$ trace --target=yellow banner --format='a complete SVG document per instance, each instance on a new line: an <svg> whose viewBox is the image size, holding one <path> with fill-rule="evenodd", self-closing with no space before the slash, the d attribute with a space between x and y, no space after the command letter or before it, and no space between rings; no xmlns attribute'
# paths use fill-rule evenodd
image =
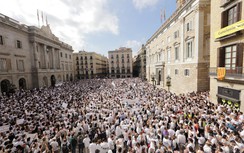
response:
<svg viewBox="0 0 244 153"><path fill-rule="evenodd" d="M215 39L231 34L244 29L244 20L242 20L240 21L235 23L219 30L220 31L215 32L214 37L215 35Z"/></svg>
<svg viewBox="0 0 244 153"><path fill-rule="evenodd" d="M217 79L220 80L224 80L226 74L226 70L225 67L218 67L217 72Z"/></svg>

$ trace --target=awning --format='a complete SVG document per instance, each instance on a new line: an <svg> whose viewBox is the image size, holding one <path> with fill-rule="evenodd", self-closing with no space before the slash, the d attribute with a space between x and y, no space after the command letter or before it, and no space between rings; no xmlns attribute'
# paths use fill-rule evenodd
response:
<svg viewBox="0 0 244 153"><path fill-rule="evenodd" d="M229 97L219 94L216 95L216 96L224 99L229 100L233 102L240 102L240 100L233 98Z"/></svg>

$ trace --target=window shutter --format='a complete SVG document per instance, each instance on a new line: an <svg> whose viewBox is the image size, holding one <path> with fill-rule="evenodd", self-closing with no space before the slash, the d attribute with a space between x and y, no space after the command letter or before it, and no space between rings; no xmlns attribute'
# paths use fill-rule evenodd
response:
<svg viewBox="0 0 244 153"><path fill-rule="evenodd" d="M221 47L223 48L219 48L218 51L217 64L218 67L225 67L225 48Z"/></svg>
<svg viewBox="0 0 244 153"><path fill-rule="evenodd" d="M237 45L237 56L236 54L237 58L236 65L238 72L238 73L242 73L243 61L243 43L241 43Z"/></svg>
<svg viewBox="0 0 244 153"><path fill-rule="evenodd" d="M240 21L241 20L242 8L242 2L241 2L237 4L237 21Z"/></svg>
<svg viewBox="0 0 244 153"><path fill-rule="evenodd" d="M222 21L221 22L221 26L222 28L226 26L227 26L228 14L227 15L228 11L225 11L221 13L221 17Z"/></svg>

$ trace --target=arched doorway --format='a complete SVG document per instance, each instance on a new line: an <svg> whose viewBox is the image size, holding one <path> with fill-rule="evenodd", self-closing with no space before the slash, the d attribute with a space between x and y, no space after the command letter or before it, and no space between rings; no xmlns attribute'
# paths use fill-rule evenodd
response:
<svg viewBox="0 0 244 153"><path fill-rule="evenodd" d="M44 76L43 79L43 85L44 87L48 87L48 80L46 76Z"/></svg>
<svg viewBox="0 0 244 153"><path fill-rule="evenodd" d="M160 85L161 79L161 70L159 70L158 73L158 85Z"/></svg>
<svg viewBox="0 0 244 153"><path fill-rule="evenodd" d="M54 75L52 75L51 78L51 86L54 87L56 83L56 79Z"/></svg>
<svg viewBox="0 0 244 153"><path fill-rule="evenodd" d="M4 93L4 92L7 93L9 92L10 85L10 81L6 79L2 81L1 82L1 92Z"/></svg>
<svg viewBox="0 0 244 153"><path fill-rule="evenodd" d="M19 89L24 89L25 91L26 87L26 80L24 78L20 78L22 79L19 79Z"/></svg>

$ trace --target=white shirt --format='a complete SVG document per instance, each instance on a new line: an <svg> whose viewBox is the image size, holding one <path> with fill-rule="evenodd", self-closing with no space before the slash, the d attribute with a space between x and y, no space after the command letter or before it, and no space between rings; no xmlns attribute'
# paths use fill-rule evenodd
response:
<svg viewBox="0 0 244 153"><path fill-rule="evenodd" d="M83 139L84 146L87 148L88 146L89 148L90 143L90 139L91 138L87 137Z"/></svg>
<svg viewBox="0 0 244 153"><path fill-rule="evenodd" d="M204 145L203 149L204 151L204 153L211 153L212 152L211 148L207 145Z"/></svg>
<svg viewBox="0 0 244 153"><path fill-rule="evenodd" d="M101 153L107 153L110 148L109 149L109 145L108 142L103 142L100 144L101 148Z"/></svg>
<svg viewBox="0 0 244 153"><path fill-rule="evenodd" d="M186 139L185 135L181 134L180 133L177 137L177 140L178 144L185 144L186 143Z"/></svg>
<svg viewBox="0 0 244 153"><path fill-rule="evenodd" d="M114 143L112 139L110 138L108 138L108 144L110 149L113 150L114 148Z"/></svg>
<svg viewBox="0 0 244 153"><path fill-rule="evenodd" d="M50 143L51 147L52 145L53 151L57 151L59 149L59 145L57 141L51 141Z"/></svg>
<svg viewBox="0 0 244 153"><path fill-rule="evenodd" d="M95 153L96 149L98 149L97 145L95 143L91 143L89 146L89 153Z"/></svg>

